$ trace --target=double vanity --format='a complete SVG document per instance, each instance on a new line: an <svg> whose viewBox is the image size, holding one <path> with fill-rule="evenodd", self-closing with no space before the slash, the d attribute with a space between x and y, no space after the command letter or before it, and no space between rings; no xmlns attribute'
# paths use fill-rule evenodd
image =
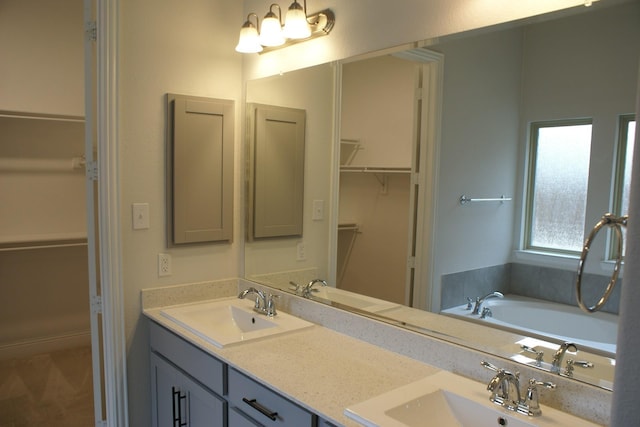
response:
<svg viewBox="0 0 640 427"><path fill-rule="evenodd" d="M443 370L438 360L452 356L433 352L437 347L423 348L427 356L408 357L377 345L375 336L392 327L347 312L336 316L339 311L296 296L283 294L271 297L268 290L253 290L249 282L231 280L214 284L198 284L146 290L142 294L143 310L149 322L153 419L153 426L175 425L256 426L280 425L285 426L456 426L478 425L487 426L588 426L597 425L542 404L540 416L527 416L523 408L537 409L537 397L527 391L528 373L519 379L509 372L488 364L495 372L481 368L483 354L465 349L469 356L452 361L461 367ZM558 398L570 392L559 377L556 390L544 389L545 382L533 384L533 390L543 398ZM473 369L486 370L485 383L463 377L469 360L475 360ZM507 409L507 404L495 404L508 393L510 402L519 401L518 408ZM267 316L268 300L274 305L277 315ZM360 331L355 337L344 333L351 328ZM367 342L357 338L363 334L374 336ZM401 336L390 346L401 345Z"/></svg>

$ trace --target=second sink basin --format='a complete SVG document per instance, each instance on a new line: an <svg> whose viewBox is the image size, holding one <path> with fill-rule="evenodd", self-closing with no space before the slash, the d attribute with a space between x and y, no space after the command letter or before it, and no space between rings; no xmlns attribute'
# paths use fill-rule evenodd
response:
<svg viewBox="0 0 640 427"><path fill-rule="evenodd" d="M253 301L249 299L227 298L165 309L160 312L162 316L169 319L210 343L220 348L239 343L284 333L312 326L313 324L304 320L280 311L275 317L268 317L253 311Z"/></svg>
<svg viewBox="0 0 640 427"><path fill-rule="evenodd" d="M431 376L351 406L345 410L345 415L368 427L426 427L431 426L490 427L494 426L525 427L596 426L590 422L548 407L543 407L543 414L539 417L530 417L507 410L489 401L489 394L485 385L449 372L443 371ZM553 393L560 392L554 389Z"/></svg>

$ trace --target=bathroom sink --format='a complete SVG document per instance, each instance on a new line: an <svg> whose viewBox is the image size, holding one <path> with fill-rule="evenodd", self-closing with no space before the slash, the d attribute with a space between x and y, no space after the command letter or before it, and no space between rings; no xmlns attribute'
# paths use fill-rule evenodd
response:
<svg viewBox="0 0 640 427"><path fill-rule="evenodd" d="M220 348L240 343L281 334L312 326L313 324L304 320L280 311L274 318L253 311L254 302L250 299L229 298L174 307L161 310L160 315L174 322L210 343Z"/></svg>
<svg viewBox="0 0 640 427"><path fill-rule="evenodd" d="M447 372L443 371L349 407L345 411L346 416L368 427L458 426L463 427L471 426L478 427L507 426L511 427L596 426L587 421L548 407L542 407L543 414L539 417L530 417L507 410L489 401L489 393L484 384ZM560 391L554 389L553 394Z"/></svg>
<svg viewBox="0 0 640 427"><path fill-rule="evenodd" d="M530 427L535 426L515 415L506 415L502 412L461 396L450 391L441 389L424 395L385 411L386 416L398 421L407 426L423 426L427 418L433 425L446 426L482 426L505 425L512 427Z"/></svg>

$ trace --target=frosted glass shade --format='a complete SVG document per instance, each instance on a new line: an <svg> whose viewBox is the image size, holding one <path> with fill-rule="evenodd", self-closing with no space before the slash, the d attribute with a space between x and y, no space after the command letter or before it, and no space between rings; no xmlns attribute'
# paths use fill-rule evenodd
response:
<svg viewBox="0 0 640 427"><path fill-rule="evenodd" d="M298 3L293 3L288 10L285 19L285 23L283 31L285 37L291 39L303 39L309 37L311 34L311 30L306 17L305 13Z"/></svg>
<svg viewBox="0 0 640 427"><path fill-rule="evenodd" d="M245 24L241 29L238 43L235 49L237 52L244 53L257 53L262 51L263 49L259 41L259 37L256 27L250 24L248 25Z"/></svg>
<svg viewBox="0 0 640 427"><path fill-rule="evenodd" d="M283 35L282 28L280 22L275 15L269 16L268 14L262 21L260 31L259 41L261 45L273 47L274 46L279 46L285 43L285 39Z"/></svg>

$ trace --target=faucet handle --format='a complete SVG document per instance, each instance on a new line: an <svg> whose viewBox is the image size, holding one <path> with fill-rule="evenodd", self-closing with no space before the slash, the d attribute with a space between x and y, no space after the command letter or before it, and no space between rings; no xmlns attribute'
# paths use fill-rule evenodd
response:
<svg viewBox="0 0 640 427"><path fill-rule="evenodd" d="M290 286L289 289L294 291L297 295L298 294L301 292L302 286L299 284L293 281L289 281Z"/></svg>
<svg viewBox="0 0 640 427"><path fill-rule="evenodd" d="M467 304L465 309L467 310L471 310L473 307L473 302L472 298L471 298L467 296L466 298Z"/></svg>
<svg viewBox="0 0 640 427"><path fill-rule="evenodd" d="M494 365L490 363L485 361L481 361L481 365L486 368L495 372L499 372L504 370L502 369L501 369Z"/></svg>
<svg viewBox="0 0 640 427"><path fill-rule="evenodd" d="M265 312L267 316L272 317L277 315L276 308L274 300L274 298L281 298L279 297L281 296L268 293L266 294L265 305Z"/></svg>
<svg viewBox="0 0 640 427"><path fill-rule="evenodd" d="M540 366L543 360L544 354L544 352L538 350L534 347L530 347L526 345L522 344L524 345L521 345L521 349L525 352L532 353L536 355L536 365Z"/></svg>
<svg viewBox="0 0 640 427"><path fill-rule="evenodd" d="M523 403L520 407L522 412L526 412L530 416L539 416L542 412L540 408L539 402L539 398L538 387L543 387L547 389L556 389L556 384L549 382L542 382L532 378L530 378L525 399Z"/></svg>

